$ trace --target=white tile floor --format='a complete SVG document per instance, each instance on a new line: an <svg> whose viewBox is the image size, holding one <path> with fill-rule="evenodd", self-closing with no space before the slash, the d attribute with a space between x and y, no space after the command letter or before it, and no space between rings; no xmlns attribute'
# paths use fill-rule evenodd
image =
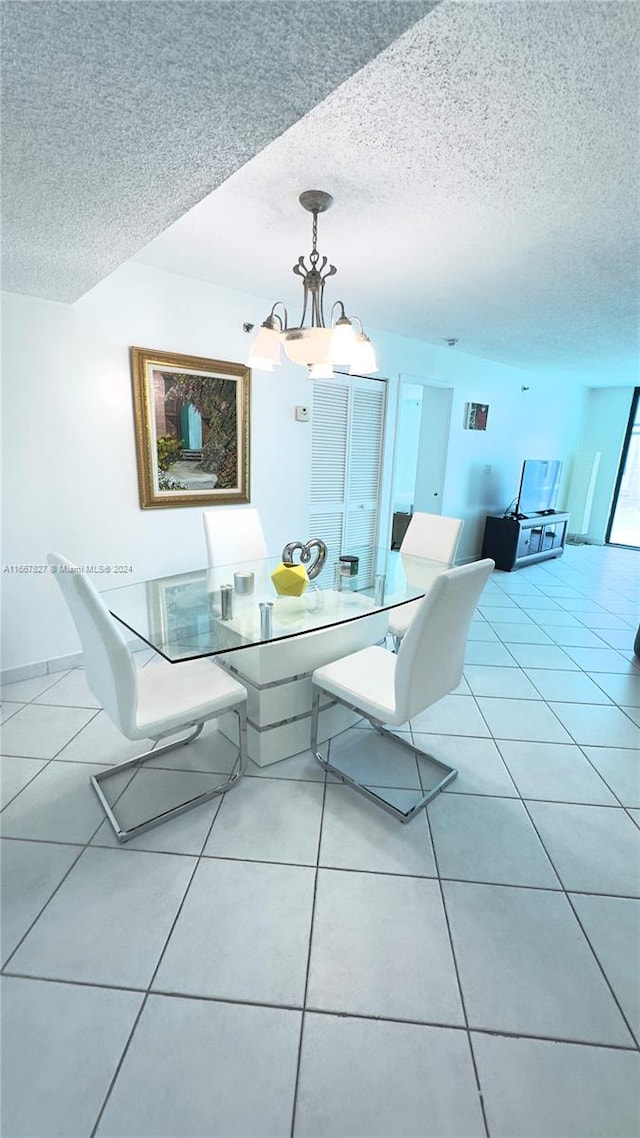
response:
<svg viewBox="0 0 640 1138"><path fill-rule="evenodd" d="M411 723L415 743L460 767L458 779L405 827L324 774L307 753L251 775L232 793L118 848L87 780L91 771L135 753L98 709L80 671L17 683L3 688L3 1136L147 1138L331 1138L460 1138L473 1135L509 1138L631 1138L640 1132L640 1036L640 666L631 652L638 611L639 554L627 550L569 546L563 559L491 578L472 625L465 680L458 691ZM133 782L127 809L171 799L177 777L175 751ZM368 761L373 781L406 789L415 784L415 772L378 752L368 731L356 729L360 763ZM182 757L194 780L207 778L207 731Z"/></svg>

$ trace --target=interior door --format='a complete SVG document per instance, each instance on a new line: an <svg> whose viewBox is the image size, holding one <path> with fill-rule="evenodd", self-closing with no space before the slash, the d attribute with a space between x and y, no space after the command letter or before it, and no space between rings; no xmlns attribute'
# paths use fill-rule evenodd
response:
<svg viewBox="0 0 640 1138"><path fill-rule="evenodd" d="M442 502L446 461L448 446L452 396L452 389L443 387L423 385L422 412L415 486L414 509L421 512L440 514L442 510Z"/></svg>
<svg viewBox="0 0 640 1138"><path fill-rule="evenodd" d="M331 381L315 383L312 426L312 458L310 536L321 538L327 544L328 556L323 575L326 581L340 555L362 546L374 548L378 539L378 533L386 391L386 382L342 375ZM372 552L371 557L360 561L359 587L366 587L373 578Z"/></svg>
<svg viewBox="0 0 640 1138"><path fill-rule="evenodd" d="M414 511L441 514L450 426L452 398L452 388L421 382L417 378L401 377L398 394L397 431L395 445L393 484L391 497L392 511L397 522L404 521L406 514Z"/></svg>

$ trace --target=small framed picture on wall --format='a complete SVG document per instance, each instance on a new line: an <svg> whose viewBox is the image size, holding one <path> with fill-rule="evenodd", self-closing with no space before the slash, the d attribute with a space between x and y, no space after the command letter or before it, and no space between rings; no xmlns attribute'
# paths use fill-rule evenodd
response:
<svg viewBox="0 0 640 1138"><path fill-rule="evenodd" d="M466 403L465 407L464 428L472 430L486 430L489 410L489 405L472 402Z"/></svg>

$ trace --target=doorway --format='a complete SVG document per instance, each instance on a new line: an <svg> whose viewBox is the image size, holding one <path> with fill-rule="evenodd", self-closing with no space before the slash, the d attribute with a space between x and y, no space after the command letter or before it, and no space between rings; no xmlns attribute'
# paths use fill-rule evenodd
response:
<svg viewBox="0 0 640 1138"><path fill-rule="evenodd" d="M400 534L404 521L415 511L438 514L442 513L442 504L449 437L453 388L401 378L398 397L397 424L392 499L392 510L396 535Z"/></svg>
<svg viewBox="0 0 640 1138"><path fill-rule="evenodd" d="M640 388L635 388L618 474L614 491L613 502L605 539L607 544L618 545L640 549Z"/></svg>

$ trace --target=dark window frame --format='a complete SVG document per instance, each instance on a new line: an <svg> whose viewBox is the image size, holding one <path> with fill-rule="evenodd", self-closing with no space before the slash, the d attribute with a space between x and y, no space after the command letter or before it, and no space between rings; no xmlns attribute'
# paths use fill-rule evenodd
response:
<svg viewBox="0 0 640 1138"><path fill-rule="evenodd" d="M610 536L618 503L618 497L623 478L632 435L635 424L637 411L640 400L640 387L635 387L630 409L628 421L619 464L605 536L605 543L621 548L639 548L635 546L629 546L622 543L610 541Z"/></svg>

